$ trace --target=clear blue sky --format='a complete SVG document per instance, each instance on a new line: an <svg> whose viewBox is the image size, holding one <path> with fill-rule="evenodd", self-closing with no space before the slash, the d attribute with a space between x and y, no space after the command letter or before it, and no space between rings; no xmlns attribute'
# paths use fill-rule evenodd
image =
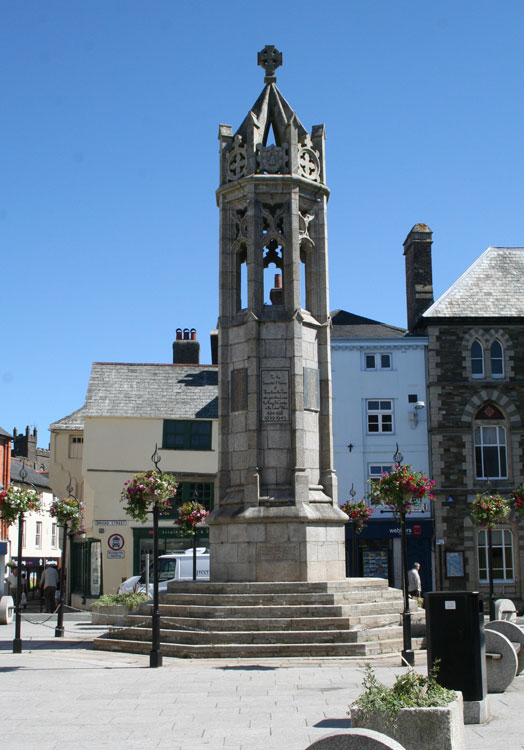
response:
<svg viewBox="0 0 524 750"><path fill-rule="evenodd" d="M0 18L1 103L0 132L0 239L2 250L2 356L0 360L0 425L7 430L37 425L40 446L48 446L47 425L82 406L92 361L169 362L176 327L196 327L202 346L202 362L210 361L208 331L215 328L218 311L218 215L214 195L218 180L218 124L227 123L237 128L263 88L263 70L256 65L257 51L274 43L285 55L277 84L306 127L326 124L331 305L392 324L405 326L403 239L415 222L427 222L434 232L433 258L435 295L439 295L490 245L524 245L522 124L524 120L524 3L520 0L325 0L268 0L262 3L204 0L4 0Z"/></svg>

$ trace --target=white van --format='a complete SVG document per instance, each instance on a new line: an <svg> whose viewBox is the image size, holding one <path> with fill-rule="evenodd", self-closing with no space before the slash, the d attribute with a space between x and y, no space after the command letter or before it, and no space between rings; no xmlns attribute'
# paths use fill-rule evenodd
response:
<svg viewBox="0 0 524 750"><path fill-rule="evenodd" d="M159 592L166 592L168 583L176 581L193 581L193 550L189 549L184 552L162 555L158 558L159 566ZM122 583L118 589L118 593L146 592L145 571L141 575L133 576ZM209 580L210 573L209 551L205 548L197 548L197 580ZM150 569L149 595L153 596L153 570L152 565Z"/></svg>

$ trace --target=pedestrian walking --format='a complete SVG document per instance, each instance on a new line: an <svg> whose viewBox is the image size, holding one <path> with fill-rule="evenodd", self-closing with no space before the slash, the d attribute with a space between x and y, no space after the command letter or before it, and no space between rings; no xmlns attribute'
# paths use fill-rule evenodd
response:
<svg viewBox="0 0 524 750"><path fill-rule="evenodd" d="M55 608L55 594L58 584L58 572L55 566L48 563L45 568L42 578L40 586L43 592L45 601L45 607L47 612L54 612Z"/></svg>
<svg viewBox="0 0 524 750"><path fill-rule="evenodd" d="M408 573L408 591L409 595L413 598L417 598L421 596L421 581L419 572L421 567L418 562L414 562L412 569Z"/></svg>

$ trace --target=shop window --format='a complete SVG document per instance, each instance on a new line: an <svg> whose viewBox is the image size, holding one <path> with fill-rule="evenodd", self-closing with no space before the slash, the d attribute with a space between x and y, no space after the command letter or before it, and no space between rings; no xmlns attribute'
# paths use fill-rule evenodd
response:
<svg viewBox="0 0 524 750"><path fill-rule="evenodd" d="M514 581L514 566L513 535L511 531L506 529L492 529L492 539L493 565L493 582L509 583ZM489 583L487 530L484 529L478 532L478 557L479 579L479 583Z"/></svg>

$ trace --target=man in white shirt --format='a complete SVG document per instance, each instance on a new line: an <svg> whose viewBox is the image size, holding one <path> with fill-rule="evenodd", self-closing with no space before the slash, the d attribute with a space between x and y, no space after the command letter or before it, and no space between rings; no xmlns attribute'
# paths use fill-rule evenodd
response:
<svg viewBox="0 0 524 750"><path fill-rule="evenodd" d="M44 571L41 582L40 587L44 594L46 612L53 612L55 608L55 594L58 584L58 572L55 566L48 563Z"/></svg>
<svg viewBox="0 0 524 750"><path fill-rule="evenodd" d="M420 568L420 564L418 562L414 562L412 569L408 571L408 592L412 598L421 597L421 581L419 573Z"/></svg>

